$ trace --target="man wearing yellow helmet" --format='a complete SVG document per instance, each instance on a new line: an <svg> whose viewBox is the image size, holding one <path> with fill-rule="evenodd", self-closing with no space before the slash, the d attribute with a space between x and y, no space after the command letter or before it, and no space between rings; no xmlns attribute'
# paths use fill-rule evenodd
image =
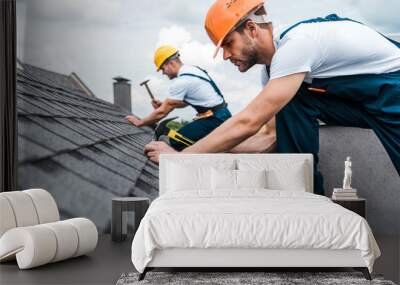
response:
<svg viewBox="0 0 400 285"><path fill-rule="evenodd" d="M219 48L223 48L223 57L236 65L241 72L245 72L255 64L265 64L266 85L257 97L243 110L200 141L183 151L192 153L223 152L230 149L258 131L263 124L276 116L277 151L283 153L312 153L314 157L314 193L323 194L322 174L317 169L319 146L319 119L329 125L347 126L373 129L385 148L399 174L400 168L400 44L356 21L333 14L323 18L316 18L296 23L274 38L275 30L264 7L264 0L217 0L208 11L205 26L209 37L217 47L216 54ZM172 151L167 146L153 143L146 146L146 151L152 160L157 161L160 153Z"/></svg>
<svg viewBox="0 0 400 285"><path fill-rule="evenodd" d="M197 115L194 121L184 126L178 131L180 135L192 141L197 141L207 135L226 120L232 116L220 90L207 72L199 67L186 65L180 59L179 51L174 46L164 45L157 49L154 56L154 62L158 72L159 70L171 80L168 93L168 98L162 102L154 100L152 104L155 110L145 118L141 119L134 116L127 116L127 119L133 124L137 126L151 125L166 117L170 112L176 108L183 108L189 106L193 107L197 111ZM170 144L175 149L180 150L187 146L178 141L170 140Z"/></svg>

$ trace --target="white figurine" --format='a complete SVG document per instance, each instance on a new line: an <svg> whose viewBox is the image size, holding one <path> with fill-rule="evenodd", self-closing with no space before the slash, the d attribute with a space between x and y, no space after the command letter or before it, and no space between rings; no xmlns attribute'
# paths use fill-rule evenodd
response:
<svg viewBox="0 0 400 285"><path fill-rule="evenodd" d="M351 157L347 157L346 161L345 162L344 178L343 181L343 189L352 189L351 184L352 175L352 171L351 167L352 167Z"/></svg>

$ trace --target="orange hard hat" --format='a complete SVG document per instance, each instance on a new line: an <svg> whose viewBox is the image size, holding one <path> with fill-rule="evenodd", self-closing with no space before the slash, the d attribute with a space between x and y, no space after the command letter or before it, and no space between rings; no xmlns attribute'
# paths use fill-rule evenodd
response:
<svg viewBox="0 0 400 285"><path fill-rule="evenodd" d="M221 46L223 41L228 34L236 25L253 11L259 7L264 4L265 0L218 0L209 8L205 21L205 28L210 38L217 47L213 57L217 55L218 51Z"/></svg>

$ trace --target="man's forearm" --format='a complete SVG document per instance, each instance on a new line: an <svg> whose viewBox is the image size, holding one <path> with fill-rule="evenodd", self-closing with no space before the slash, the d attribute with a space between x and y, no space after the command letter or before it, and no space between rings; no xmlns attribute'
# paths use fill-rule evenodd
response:
<svg viewBox="0 0 400 285"><path fill-rule="evenodd" d="M147 117L143 118L138 126L144 126L151 125L158 122L160 120L166 116L164 113L158 111L154 111L149 115Z"/></svg>
<svg viewBox="0 0 400 285"><path fill-rule="evenodd" d="M245 140L249 137L253 135L258 132L258 127L250 125L248 121L242 119L240 115L233 117L214 130L214 131L204 138L200 140L193 145L183 150L182 152L189 153L213 153L224 152L228 151Z"/></svg>
<svg viewBox="0 0 400 285"><path fill-rule="evenodd" d="M210 153L227 152L258 132L263 125L271 120L279 106L269 102L261 106L257 101L259 100L254 100L247 108L227 121L217 128L207 136L197 142L193 145L183 150L182 152L189 153Z"/></svg>
<svg viewBox="0 0 400 285"><path fill-rule="evenodd" d="M267 134L263 131L261 131L247 139L229 151L229 152L234 153L264 153L274 151L274 150L276 146L276 135L274 134Z"/></svg>

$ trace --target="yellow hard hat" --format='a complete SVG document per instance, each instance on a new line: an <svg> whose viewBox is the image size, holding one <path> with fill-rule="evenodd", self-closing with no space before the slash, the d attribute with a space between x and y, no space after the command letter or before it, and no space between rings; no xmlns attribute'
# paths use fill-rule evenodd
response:
<svg viewBox="0 0 400 285"><path fill-rule="evenodd" d="M178 49L172 46L168 45L163 45L156 50L154 56L154 62L157 68L157 71L159 71L162 65L167 59L176 54L179 52Z"/></svg>

